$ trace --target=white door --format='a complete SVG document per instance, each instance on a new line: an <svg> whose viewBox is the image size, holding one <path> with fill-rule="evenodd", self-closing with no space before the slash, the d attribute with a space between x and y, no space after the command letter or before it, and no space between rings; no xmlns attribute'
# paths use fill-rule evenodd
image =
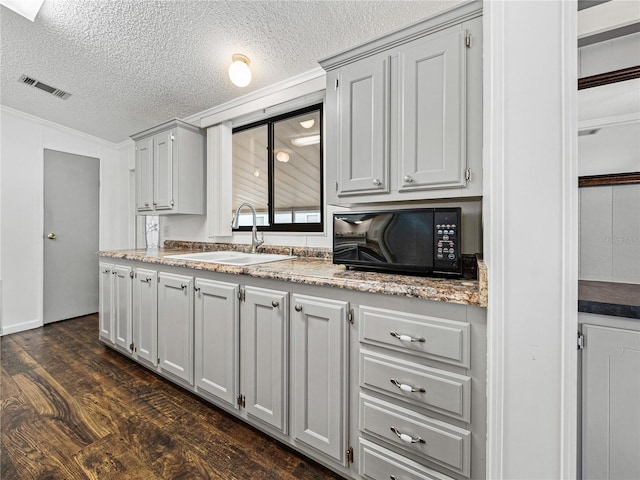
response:
<svg viewBox="0 0 640 480"><path fill-rule="evenodd" d="M135 277L133 283L133 334L134 354L138 360L143 360L154 366L157 366L157 299L158 277L157 271L140 268L136 268Z"/></svg>
<svg viewBox="0 0 640 480"><path fill-rule="evenodd" d="M44 324L97 312L99 307L99 275L97 254L99 238L99 159L44 149L44 302L43 313Z"/></svg>

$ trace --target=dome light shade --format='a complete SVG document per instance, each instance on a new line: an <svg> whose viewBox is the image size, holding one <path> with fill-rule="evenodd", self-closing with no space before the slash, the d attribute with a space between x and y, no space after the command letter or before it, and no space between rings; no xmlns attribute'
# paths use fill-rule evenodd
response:
<svg viewBox="0 0 640 480"><path fill-rule="evenodd" d="M246 87L251 82L252 76L250 68L250 61L245 55L239 54L234 54L232 57L233 62L229 68L229 77L234 85L241 87Z"/></svg>
<svg viewBox="0 0 640 480"><path fill-rule="evenodd" d="M288 153L284 151L279 151L276 155L276 160L280 161L278 162L286 163L289 161L290 157Z"/></svg>

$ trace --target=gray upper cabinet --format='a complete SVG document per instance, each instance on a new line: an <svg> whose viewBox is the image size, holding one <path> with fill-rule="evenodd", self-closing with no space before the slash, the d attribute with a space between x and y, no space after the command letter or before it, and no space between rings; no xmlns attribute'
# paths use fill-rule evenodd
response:
<svg viewBox="0 0 640 480"><path fill-rule="evenodd" d="M468 4L320 61L327 74L326 121L326 149L327 199L330 204L345 205L364 203L478 196L482 195L482 7L477 1Z"/></svg>
<svg viewBox="0 0 640 480"><path fill-rule="evenodd" d="M205 214L205 163L205 135L199 128L178 120L173 120L131 136L136 143L136 206L139 214Z"/></svg>
<svg viewBox="0 0 640 480"><path fill-rule="evenodd" d="M348 320L349 306L347 302L297 294L293 294L292 301L291 346L292 412L292 436L296 442L302 442L314 448L340 464L345 465L346 458L347 420L346 416L348 392L347 378L348 356Z"/></svg>
<svg viewBox="0 0 640 480"><path fill-rule="evenodd" d="M348 65L339 71L333 83L333 89L338 95L340 118L339 127L335 133L339 136L338 163L338 195L345 195L375 193L385 193L389 191L388 171L389 167L387 124L388 98L388 59L383 56Z"/></svg>
<svg viewBox="0 0 640 480"><path fill-rule="evenodd" d="M399 153L400 181L399 188L401 192L427 188L465 187L465 152L464 131L466 79L465 73L466 61L465 54L466 30L456 30L445 35L434 38L427 37L410 44L399 52L400 87L395 93L399 94L398 102L401 108Z"/></svg>

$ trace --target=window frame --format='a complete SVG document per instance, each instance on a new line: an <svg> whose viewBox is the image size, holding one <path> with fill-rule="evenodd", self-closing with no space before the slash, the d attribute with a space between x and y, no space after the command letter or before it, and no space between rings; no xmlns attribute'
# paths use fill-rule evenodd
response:
<svg viewBox="0 0 640 480"><path fill-rule="evenodd" d="M232 128L232 134L266 125L267 129L267 169L268 177L267 208L269 226L257 226L259 231L270 232L285 232L298 233L302 232L317 233L323 233L325 223L324 200L324 135L323 102L301 108L266 118L244 125ZM320 223L275 223L274 195L275 181L274 173L275 169L275 162L274 147L275 141L274 126L277 122L315 111L319 111L319 127L320 135L319 152L320 156L319 161L320 176L319 180L320 196L319 212L320 218ZM252 226L240 226L231 230L237 232L251 231ZM295 210L292 210L292 218L295 218Z"/></svg>

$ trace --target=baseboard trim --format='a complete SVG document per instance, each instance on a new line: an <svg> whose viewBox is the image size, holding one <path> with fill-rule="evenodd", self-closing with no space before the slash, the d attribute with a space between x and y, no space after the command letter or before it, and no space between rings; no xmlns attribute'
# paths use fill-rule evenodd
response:
<svg viewBox="0 0 640 480"><path fill-rule="evenodd" d="M32 320L32 321L20 323L15 325L3 326L0 332L0 336L2 336L20 332L37 328L44 326L41 320Z"/></svg>

